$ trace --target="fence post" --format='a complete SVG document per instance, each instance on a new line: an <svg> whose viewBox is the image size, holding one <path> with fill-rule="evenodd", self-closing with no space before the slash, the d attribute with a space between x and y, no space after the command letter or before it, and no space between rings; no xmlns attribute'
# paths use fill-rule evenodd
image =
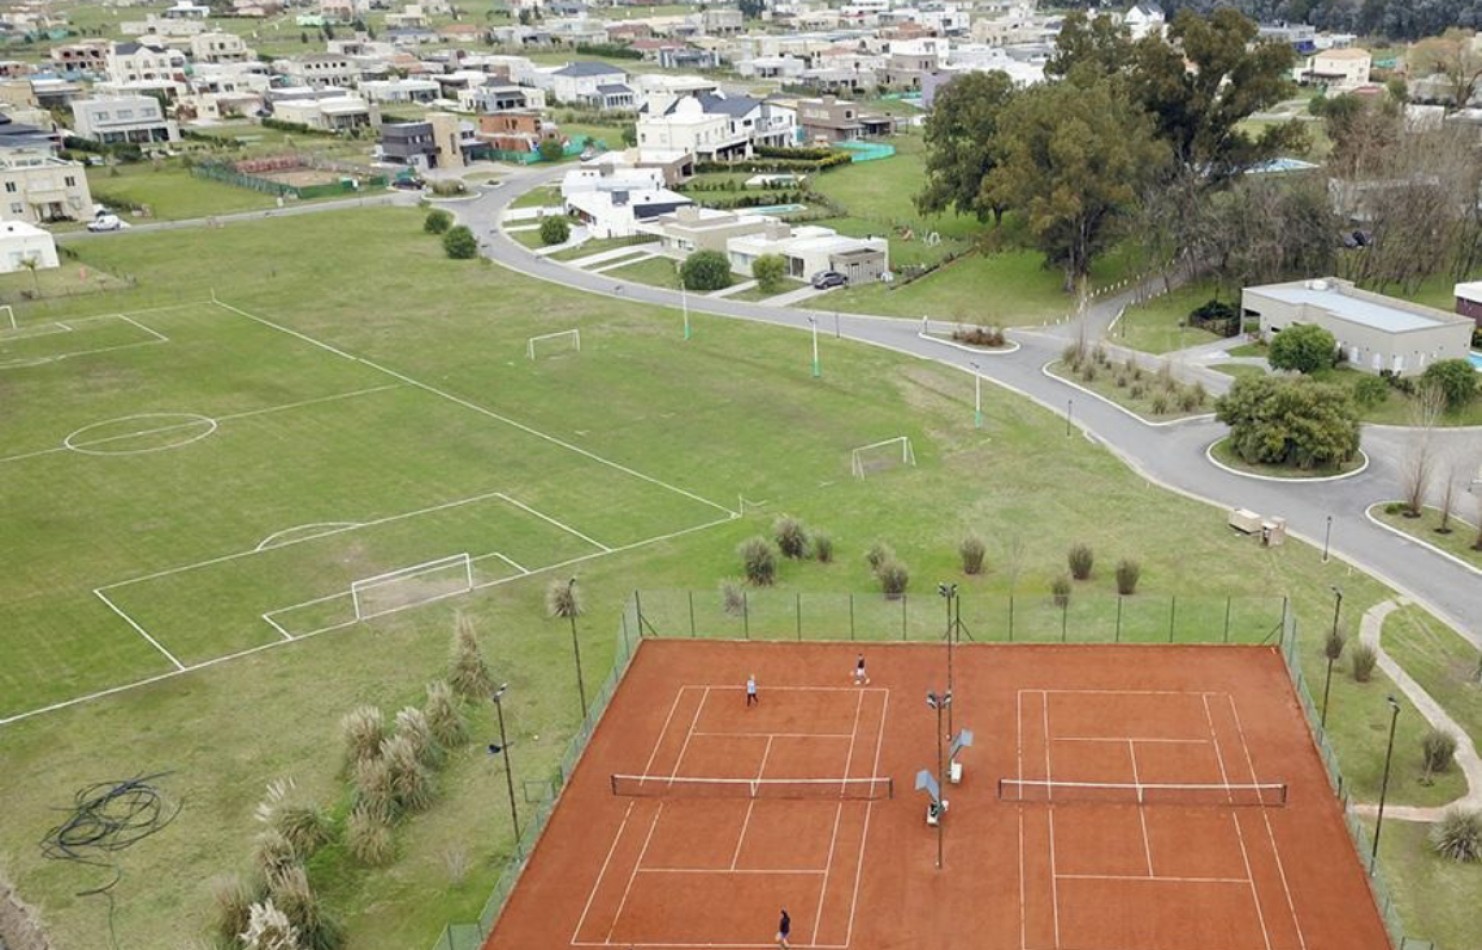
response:
<svg viewBox="0 0 1482 950"><path fill-rule="evenodd" d="M848 594L849 612L849 624L850 640L852 643L855 639L855 626L854 601L852 592Z"/></svg>
<svg viewBox="0 0 1482 950"><path fill-rule="evenodd" d="M1230 641L1230 621L1232 597L1228 594L1224 622L1224 631L1223 642L1227 645Z"/></svg>
<svg viewBox="0 0 1482 950"><path fill-rule="evenodd" d="M1169 643L1172 644L1174 640L1176 609L1176 595L1170 595Z"/></svg>
<svg viewBox="0 0 1482 950"><path fill-rule="evenodd" d="M908 595L903 591L901 596L902 608L902 642L907 641L907 628L908 618L907 611Z"/></svg>
<svg viewBox="0 0 1482 950"><path fill-rule="evenodd" d="M801 643L802 637L801 606L801 592L795 592L795 604L796 634L797 640Z"/></svg>
<svg viewBox="0 0 1482 950"><path fill-rule="evenodd" d="M1122 623L1123 596L1119 594L1117 600L1116 625L1114 639L1114 643L1119 643Z"/></svg>
<svg viewBox="0 0 1482 950"><path fill-rule="evenodd" d="M696 627L694 603L694 593L691 589L688 593L688 599L689 615L691 636L693 639L696 635Z"/></svg>
<svg viewBox="0 0 1482 950"><path fill-rule="evenodd" d="M1008 602L1008 638L1010 643L1014 643L1014 594L1010 592Z"/></svg>
<svg viewBox="0 0 1482 950"><path fill-rule="evenodd" d="M620 614L620 623L621 633L625 649L631 650L631 646L629 640L629 630L628 630L626 610L624 609Z"/></svg>
<svg viewBox="0 0 1482 950"><path fill-rule="evenodd" d="M635 588L633 593L636 613L641 635L644 624L644 618L642 609L640 591Z"/></svg>
<svg viewBox="0 0 1482 950"><path fill-rule="evenodd" d="M1068 620L1068 598L1062 605L1062 634L1061 643L1067 642Z"/></svg>
<svg viewBox="0 0 1482 950"><path fill-rule="evenodd" d="M744 638L749 641L749 598L747 592L743 591L743 622Z"/></svg>

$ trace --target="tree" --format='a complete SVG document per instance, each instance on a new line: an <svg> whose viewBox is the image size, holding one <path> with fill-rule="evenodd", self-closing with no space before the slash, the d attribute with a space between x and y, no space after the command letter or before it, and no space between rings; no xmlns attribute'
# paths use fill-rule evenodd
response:
<svg viewBox="0 0 1482 950"><path fill-rule="evenodd" d="M1239 378L1227 394L1216 401L1216 419L1231 426L1230 445L1237 456L1251 464L1283 465L1306 469L1345 463L1359 450L1359 416L1345 387L1302 379L1269 377Z"/></svg>
<svg viewBox="0 0 1482 950"><path fill-rule="evenodd" d="M1467 359L1447 359L1435 362L1428 366L1422 375L1423 384L1435 386L1443 396L1446 409L1450 411L1458 411L1470 403L1478 394L1478 373Z"/></svg>
<svg viewBox="0 0 1482 950"><path fill-rule="evenodd" d="M786 261L780 254L764 254L757 257L752 263L752 275L756 279L761 290L765 293L774 293L781 289L786 276Z"/></svg>
<svg viewBox="0 0 1482 950"><path fill-rule="evenodd" d="M1000 210L984 200L982 192L985 177L995 166L994 149L999 114L1014 95L1012 80L1000 71L966 73L958 76L939 91L925 125L926 185L914 199L917 209L925 215L950 210L959 215L971 214L983 222Z"/></svg>
<svg viewBox="0 0 1482 950"><path fill-rule="evenodd" d="M738 0L738 8L745 19L757 19L761 17L766 8L766 0Z"/></svg>
<svg viewBox="0 0 1482 950"><path fill-rule="evenodd" d="M1409 407L1410 436L1402 462L1401 481L1406 513L1411 517L1420 517L1424 501L1434 474L1436 459L1433 431L1445 407L1445 395L1439 387L1427 382L1423 382L1416 390Z"/></svg>
<svg viewBox="0 0 1482 950"><path fill-rule="evenodd" d="M1331 368L1335 362L1336 340L1331 332L1314 324L1298 324L1289 327L1274 335L1269 346L1268 361L1274 369L1294 371L1305 374Z"/></svg>
<svg viewBox="0 0 1482 950"><path fill-rule="evenodd" d="M543 161L552 162L560 161L564 154L564 147L562 143L556 139L552 138L542 140L538 147L538 152Z"/></svg>
<svg viewBox="0 0 1482 950"><path fill-rule="evenodd" d="M1444 78L1447 91L1447 104L1451 110L1466 108L1477 91L1478 84L1482 77L1482 58L1473 45L1475 35L1473 31L1453 28L1441 35L1422 40L1414 45L1408 56L1408 63L1412 76L1419 78L1438 75Z"/></svg>
<svg viewBox="0 0 1482 950"><path fill-rule="evenodd" d="M447 231L443 236L442 243L447 256L454 259L474 259L478 253L478 242L470 229L460 224Z"/></svg>
<svg viewBox="0 0 1482 950"><path fill-rule="evenodd" d="M1065 16L1055 44L1055 50L1045 67L1046 75L1055 78L1089 82L1122 72L1131 62L1133 45L1129 29L1104 15L1091 16L1084 11L1073 11Z"/></svg>
<svg viewBox="0 0 1482 950"><path fill-rule="evenodd" d="M1016 95L1000 115L995 145L996 165L983 181L983 201L1022 212L1037 246L1046 254L1048 263L1063 269L1067 291L1089 273L1093 260L1116 238L1118 226L1135 206L1140 189L1166 158L1166 150L1152 139L1150 120L1118 92L1110 78L1085 87L1060 82L1035 86Z"/></svg>
<svg viewBox="0 0 1482 950"><path fill-rule="evenodd" d="M680 276L685 288L694 291L714 291L730 286L732 280L729 263L725 255L717 251L709 250L701 250L693 253L682 263Z"/></svg>
<svg viewBox="0 0 1482 950"><path fill-rule="evenodd" d="M629 148L634 147L638 144L638 139L636 123L625 123L621 130L621 140L624 146Z"/></svg>
<svg viewBox="0 0 1482 950"><path fill-rule="evenodd" d="M423 227L425 232L436 235L446 233L453 225L454 219L451 213L444 209L436 208L429 211L424 221Z"/></svg>
<svg viewBox="0 0 1482 950"><path fill-rule="evenodd" d="M563 215L552 215L542 219L539 228L539 235L543 244L549 245L562 244L569 240L571 231L569 220Z"/></svg>

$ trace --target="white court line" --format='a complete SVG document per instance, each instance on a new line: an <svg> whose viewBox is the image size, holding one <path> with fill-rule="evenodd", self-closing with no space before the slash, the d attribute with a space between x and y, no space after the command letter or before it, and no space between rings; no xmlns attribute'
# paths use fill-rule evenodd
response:
<svg viewBox="0 0 1482 950"><path fill-rule="evenodd" d="M605 553L610 553L613 549L609 546L598 541L568 525L541 512L503 493L498 493L498 497L510 504L600 549Z"/></svg>
<svg viewBox="0 0 1482 950"><path fill-rule="evenodd" d="M605 942L610 943L615 930L627 901L630 897L631 889L639 871L662 814L664 802L660 801L656 810L642 848L632 871L613 919L606 936Z"/></svg>
<svg viewBox="0 0 1482 950"><path fill-rule="evenodd" d="M869 837L869 828L875 804L874 799L866 803L865 823L862 831L853 892L851 899L849 917L845 940L843 946L847 948L852 942L852 934L856 912L858 907L858 897ZM879 692L883 694L879 731L871 775L879 775L879 766L888 717L889 689L875 688L869 691Z"/></svg>
<svg viewBox="0 0 1482 950"><path fill-rule="evenodd" d="M1054 946L1057 950L1061 947L1058 903L1058 891L1055 849L1054 820L1053 802L1045 811L1048 824L1049 850L1054 930ZM1047 783L1052 781L1050 750L1051 746L1049 738L1052 734L1049 721L1048 691L1041 691L1042 703L1042 725L1045 738L1045 771Z"/></svg>
<svg viewBox="0 0 1482 950"><path fill-rule="evenodd" d="M706 686L686 733L685 739L670 774L670 779L675 778L694 733L694 728L699 719L709 695L711 687Z"/></svg>
<svg viewBox="0 0 1482 950"><path fill-rule="evenodd" d="M436 388L428 384L364 358L352 356L327 344L227 304L218 302L220 306L247 318L294 336L348 359L352 359L394 378L563 448L634 477L722 511L732 518L740 517L739 513L725 506L599 455L479 405L471 401Z"/></svg>
<svg viewBox="0 0 1482 950"><path fill-rule="evenodd" d="M676 692L668 713L665 718L644 768L643 775L651 774L652 767L664 738L667 734L670 725L685 690L691 687L682 685Z"/></svg>
<svg viewBox="0 0 1482 950"><path fill-rule="evenodd" d="M570 945L576 947L610 947L615 946L629 950L705 950L771 950L776 947L775 942L749 943L706 943L698 942L668 943L656 942L642 943L627 941L615 945L609 942L586 942L572 941ZM796 944L789 944L795 950L849 950L848 945Z"/></svg>
<svg viewBox="0 0 1482 950"><path fill-rule="evenodd" d="M595 897L606 874L614 853L626 827L636 802L629 802L621 823L605 858L596 880L589 891L589 895L572 936L572 944L578 937L590 910Z"/></svg>
<svg viewBox="0 0 1482 950"><path fill-rule="evenodd" d="M1027 691L1049 694L1120 695L1176 696L1190 696L1201 697L1208 694L1206 690L1143 690L1121 689L1040 689Z"/></svg>
<svg viewBox="0 0 1482 950"><path fill-rule="evenodd" d="M1236 830L1244 866L1249 883L1251 896L1261 928L1266 950L1271 950L1272 945L1271 936L1265 920L1264 913L1254 879L1254 875L1238 813L1233 808L1230 816ZM1207 725L1214 744L1223 782L1228 785L1228 777L1208 701L1207 692L1203 697Z"/></svg>
<svg viewBox="0 0 1482 950"><path fill-rule="evenodd" d="M1198 738L1156 738L1129 736L1056 736L1051 739L1056 742L1102 742L1119 743L1123 742L1208 745L1210 740Z"/></svg>
<svg viewBox="0 0 1482 950"><path fill-rule="evenodd" d="M777 732L712 732L697 730L694 734L698 736L717 737L780 738L804 738L853 739L854 735L838 733L799 733Z"/></svg>
<svg viewBox="0 0 1482 950"><path fill-rule="evenodd" d="M754 795L748 802L747 808L730 865L730 870L735 871L744 842L747 829L754 810L755 799ZM757 772L756 779L761 780L764 776L766 763L770 756L773 740L769 737L767 741L763 756Z"/></svg>
<svg viewBox="0 0 1482 950"><path fill-rule="evenodd" d="M726 875L737 874L802 875L815 876L827 873L822 869L779 869L775 868L763 869L739 868L670 868L648 867L637 869L637 873L686 874L722 874Z"/></svg>
<svg viewBox="0 0 1482 950"><path fill-rule="evenodd" d="M1140 882L1153 881L1181 883L1211 883L1245 885L1251 883L1245 878L1156 876L1152 877L1137 875L1075 874L1058 874L1059 880L1089 880L1134 881Z"/></svg>
<svg viewBox="0 0 1482 950"><path fill-rule="evenodd" d="M836 804L836 812L825 867L825 874L814 919L814 923L811 941L816 943L834 855L843 807L842 801ZM858 695L852 733L843 774L846 780L850 778L859 722L863 700L863 692Z"/></svg>
<svg viewBox="0 0 1482 950"><path fill-rule="evenodd" d="M116 614L127 623L176 667L177 672L185 671L186 667L168 650L164 647L142 627L116 605L103 593L102 589L96 589L92 592Z"/></svg>
<svg viewBox="0 0 1482 950"><path fill-rule="evenodd" d="M1018 807L1019 853L1019 898L1020 920L1020 950L1027 950L1027 902L1025 886L1024 808L1021 803ZM1021 688L1016 694L1016 779L1023 782L1023 712L1022 705L1024 692Z"/></svg>
<svg viewBox="0 0 1482 950"><path fill-rule="evenodd" d="M1151 878L1156 876L1154 871L1145 808L1137 808L1140 821L1148 871L1147 876ZM1141 786L1136 757L1135 744L1134 740L1128 739L1127 744L1132 769L1134 785Z"/></svg>
<svg viewBox="0 0 1482 950"><path fill-rule="evenodd" d="M1267 835L1278 870L1291 919L1297 934L1300 947L1305 950L1306 946L1305 936L1300 924L1284 866L1271 824L1270 818L1262 808L1262 819L1265 824ZM1243 725L1232 696L1226 692L1226 698L1234 718L1249 773L1254 777L1256 772L1243 729Z"/></svg>

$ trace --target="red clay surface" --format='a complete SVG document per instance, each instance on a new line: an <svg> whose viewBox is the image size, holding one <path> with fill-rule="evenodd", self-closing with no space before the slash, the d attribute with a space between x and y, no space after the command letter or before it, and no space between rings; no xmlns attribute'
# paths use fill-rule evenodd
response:
<svg viewBox="0 0 1482 950"><path fill-rule="evenodd" d="M869 686L852 686L853 645L647 641L640 648L485 949L582 948L770 948L782 906L792 914L792 947L1049 950L1380 950L1390 945L1280 658L1274 649L1249 647L964 645L956 650L954 721L974 731L977 744L963 752L964 781L947 792L945 869L936 870L937 832L925 824L925 797L911 788L918 769L935 769L935 716L923 699L945 685L945 647L938 645L869 645ZM1288 783L1286 807L1011 803L1000 800L996 782L1005 779L1125 783ZM893 800L841 802L616 797L609 786L611 773L764 779L892 776ZM742 686L749 672L758 676L760 705L747 710Z"/></svg>

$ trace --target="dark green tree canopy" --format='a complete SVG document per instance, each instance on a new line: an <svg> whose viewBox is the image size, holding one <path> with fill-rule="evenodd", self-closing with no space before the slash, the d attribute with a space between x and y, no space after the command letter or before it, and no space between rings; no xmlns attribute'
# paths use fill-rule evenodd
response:
<svg viewBox="0 0 1482 950"><path fill-rule="evenodd" d="M1288 327L1275 335L1270 343L1268 360L1273 368L1309 374L1333 367L1336 349L1336 340L1331 332L1314 324L1299 324Z"/></svg>
<svg viewBox="0 0 1482 950"><path fill-rule="evenodd" d="M938 213L949 210L959 215L973 215L983 222L998 209L983 200L981 192L984 178L994 167L994 141L998 128L998 117L1015 92L1012 82L1004 72L971 72L956 78L939 91L925 127L927 183L924 189L914 200L921 213Z"/></svg>
<svg viewBox="0 0 1482 950"><path fill-rule="evenodd" d="M1216 417L1231 427L1231 447L1240 458L1251 464L1287 465L1307 470L1347 462L1357 453L1360 439L1358 414L1346 387L1309 380L1265 376L1239 378L1228 393L1216 401Z"/></svg>
<svg viewBox="0 0 1482 950"><path fill-rule="evenodd" d="M1424 382L1438 387L1444 396L1447 409L1454 411L1463 408L1477 397L1480 375L1467 359L1448 359L1438 361L1427 367L1422 375Z"/></svg>

